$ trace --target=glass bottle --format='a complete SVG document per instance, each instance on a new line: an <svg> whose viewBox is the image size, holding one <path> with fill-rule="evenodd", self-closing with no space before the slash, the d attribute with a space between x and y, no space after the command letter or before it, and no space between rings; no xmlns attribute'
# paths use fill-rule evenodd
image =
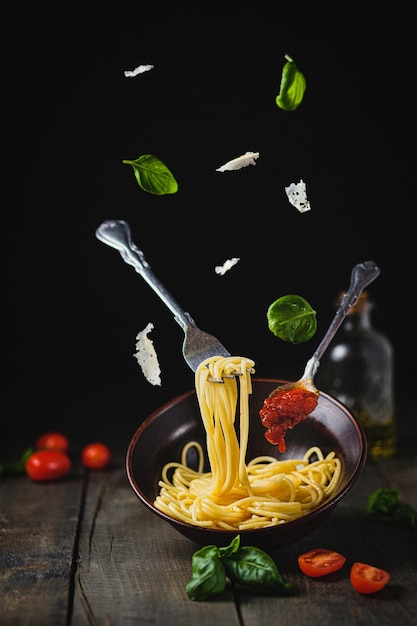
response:
<svg viewBox="0 0 417 626"><path fill-rule="evenodd" d="M357 302L351 309L323 357L316 375L316 383L319 388L342 402L353 414L363 427L367 438L368 450L368 459L375 461L382 461L391 457L396 451L397 440L394 393L393 350L391 343L387 338L373 327L370 314L373 305L367 291L363 291ZM343 295L343 291L339 297L339 303Z"/></svg>

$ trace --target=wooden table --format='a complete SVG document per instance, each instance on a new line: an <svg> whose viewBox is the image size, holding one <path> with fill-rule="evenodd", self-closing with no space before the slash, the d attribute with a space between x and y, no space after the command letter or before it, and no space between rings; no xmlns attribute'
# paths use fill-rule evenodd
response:
<svg viewBox="0 0 417 626"><path fill-rule="evenodd" d="M124 454L122 450L109 469L94 473L83 470L78 461L74 461L70 476L60 481L47 484L35 484L25 476L5 479L0 482L0 565L1 569L0 626L71 626L156 624L214 626L292 624L299 626L324 624L399 625L417 624L417 530L396 528L368 518L365 509L368 495L378 487L397 485L405 501L417 508L417 457L407 455L379 464L368 463L355 486L322 526L297 544L272 552L280 573L294 582L294 591L290 596L268 597L229 587L220 595L203 602L190 601L184 589L191 575L191 557L197 547L143 507L129 485L124 468ZM346 555L348 561L340 572L322 579L310 579L299 572L297 564L297 555L313 547L330 547ZM359 595L349 584L349 568L354 561L363 561L388 570L392 576L388 586L373 596Z"/></svg>

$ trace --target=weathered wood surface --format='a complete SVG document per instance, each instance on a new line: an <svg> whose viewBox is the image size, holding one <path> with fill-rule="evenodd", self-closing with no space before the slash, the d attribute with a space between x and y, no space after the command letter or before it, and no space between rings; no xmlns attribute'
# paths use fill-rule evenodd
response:
<svg viewBox="0 0 417 626"><path fill-rule="evenodd" d="M381 465L367 465L355 486L321 527L296 544L271 553L281 573L295 583L292 596L268 597L250 593L246 590L229 588L226 592L205 602L191 602L186 595L185 586L191 575L191 557L196 547L166 524L144 509L129 486L122 457L110 470L89 474L76 467L68 479L53 484L39 485L22 478L4 480L0 485L0 626L69 626L157 624L174 626L184 624L257 626L294 623L298 626L322 624L412 625L417 623L417 531L384 525L366 517L365 508L369 493L380 486L396 484L406 501L417 507L417 457L392 460ZM318 545L333 548L347 555L347 563L341 571L322 580L310 579L298 572L297 555ZM391 571L391 581L385 589L373 596L361 596L352 589L349 582L350 564L357 560L367 562Z"/></svg>
<svg viewBox="0 0 417 626"><path fill-rule="evenodd" d="M0 626L18 626L28 624L60 625L67 624L68 607L71 602L71 582L73 578L74 556L83 490L83 481L80 475L74 474L70 478L49 484L35 484L24 477L4 479L0 483Z"/></svg>
<svg viewBox="0 0 417 626"><path fill-rule="evenodd" d="M117 470L107 480L97 474L91 475L80 537L78 566L75 575L75 587L73 624L78 626L96 624L103 626L114 624L188 624L197 623L202 626L216 623L239 624L231 591L214 603L199 604L190 601L184 590L191 573L191 558L196 547L144 508L128 485L124 470Z"/></svg>
<svg viewBox="0 0 417 626"><path fill-rule="evenodd" d="M278 551L274 556L280 571L294 582L295 594L290 598L267 599L257 596L241 596L241 608L244 624L269 624L272 612L280 618L274 623L307 626L318 624L385 626L397 623L405 626L417 623L417 535L416 530L393 528L367 518L365 511L368 495L378 487L395 484L400 487L404 499L417 507L417 464L415 459L391 461L383 465L367 465L362 475L351 492L337 507L321 527L296 544ZM323 579L310 579L300 573L297 564L297 555L315 547L329 547L343 553L348 560L340 572ZM354 591L349 582L350 565L356 561L360 561L387 569L391 575L390 585L374 596L363 596ZM387 475L390 479L389 484L384 479Z"/></svg>

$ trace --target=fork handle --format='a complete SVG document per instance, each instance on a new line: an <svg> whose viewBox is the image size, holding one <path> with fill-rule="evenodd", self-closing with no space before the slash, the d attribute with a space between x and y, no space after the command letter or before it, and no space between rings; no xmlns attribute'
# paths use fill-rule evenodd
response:
<svg viewBox="0 0 417 626"><path fill-rule="evenodd" d="M123 260L128 264L134 267L135 271L140 274L173 314L175 320L181 327L184 331L188 326L195 326L195 323L189 313L185 312L155 275L152 270L143 253L132 241L130 227L124 220L107 220L98 227L95 234L98 239L104 243L118 250Z"/></svg>

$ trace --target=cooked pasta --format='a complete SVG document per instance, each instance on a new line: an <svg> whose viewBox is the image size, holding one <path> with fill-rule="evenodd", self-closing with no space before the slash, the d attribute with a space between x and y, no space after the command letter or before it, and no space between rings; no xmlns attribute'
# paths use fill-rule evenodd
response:
<svg viewBox="0 0 417 626"><path fill-rule="evenodd" d="M171 517L198 526L220 529L235 530L252 529L278 525L302 516L319 506L335 491L340 478L341 462L332 451L325 457L319 447L311 447L301 459L279 460L271 456L255 457L246 464L246 456L249 433L249 396L252 392L251 375L254 363L251 359L240 357L215 357L202 361L195 374L196 392L206 436L206 442L210 471L203 472L204 452L199 442L191 441L183 448L180 462L170 462L164 466L159 484L160 491L154 503L157 508ZM196 471L187 466L187 455L193 447L197 452L199 462ZM239 398L239 439L234 428Z"/></svg>

